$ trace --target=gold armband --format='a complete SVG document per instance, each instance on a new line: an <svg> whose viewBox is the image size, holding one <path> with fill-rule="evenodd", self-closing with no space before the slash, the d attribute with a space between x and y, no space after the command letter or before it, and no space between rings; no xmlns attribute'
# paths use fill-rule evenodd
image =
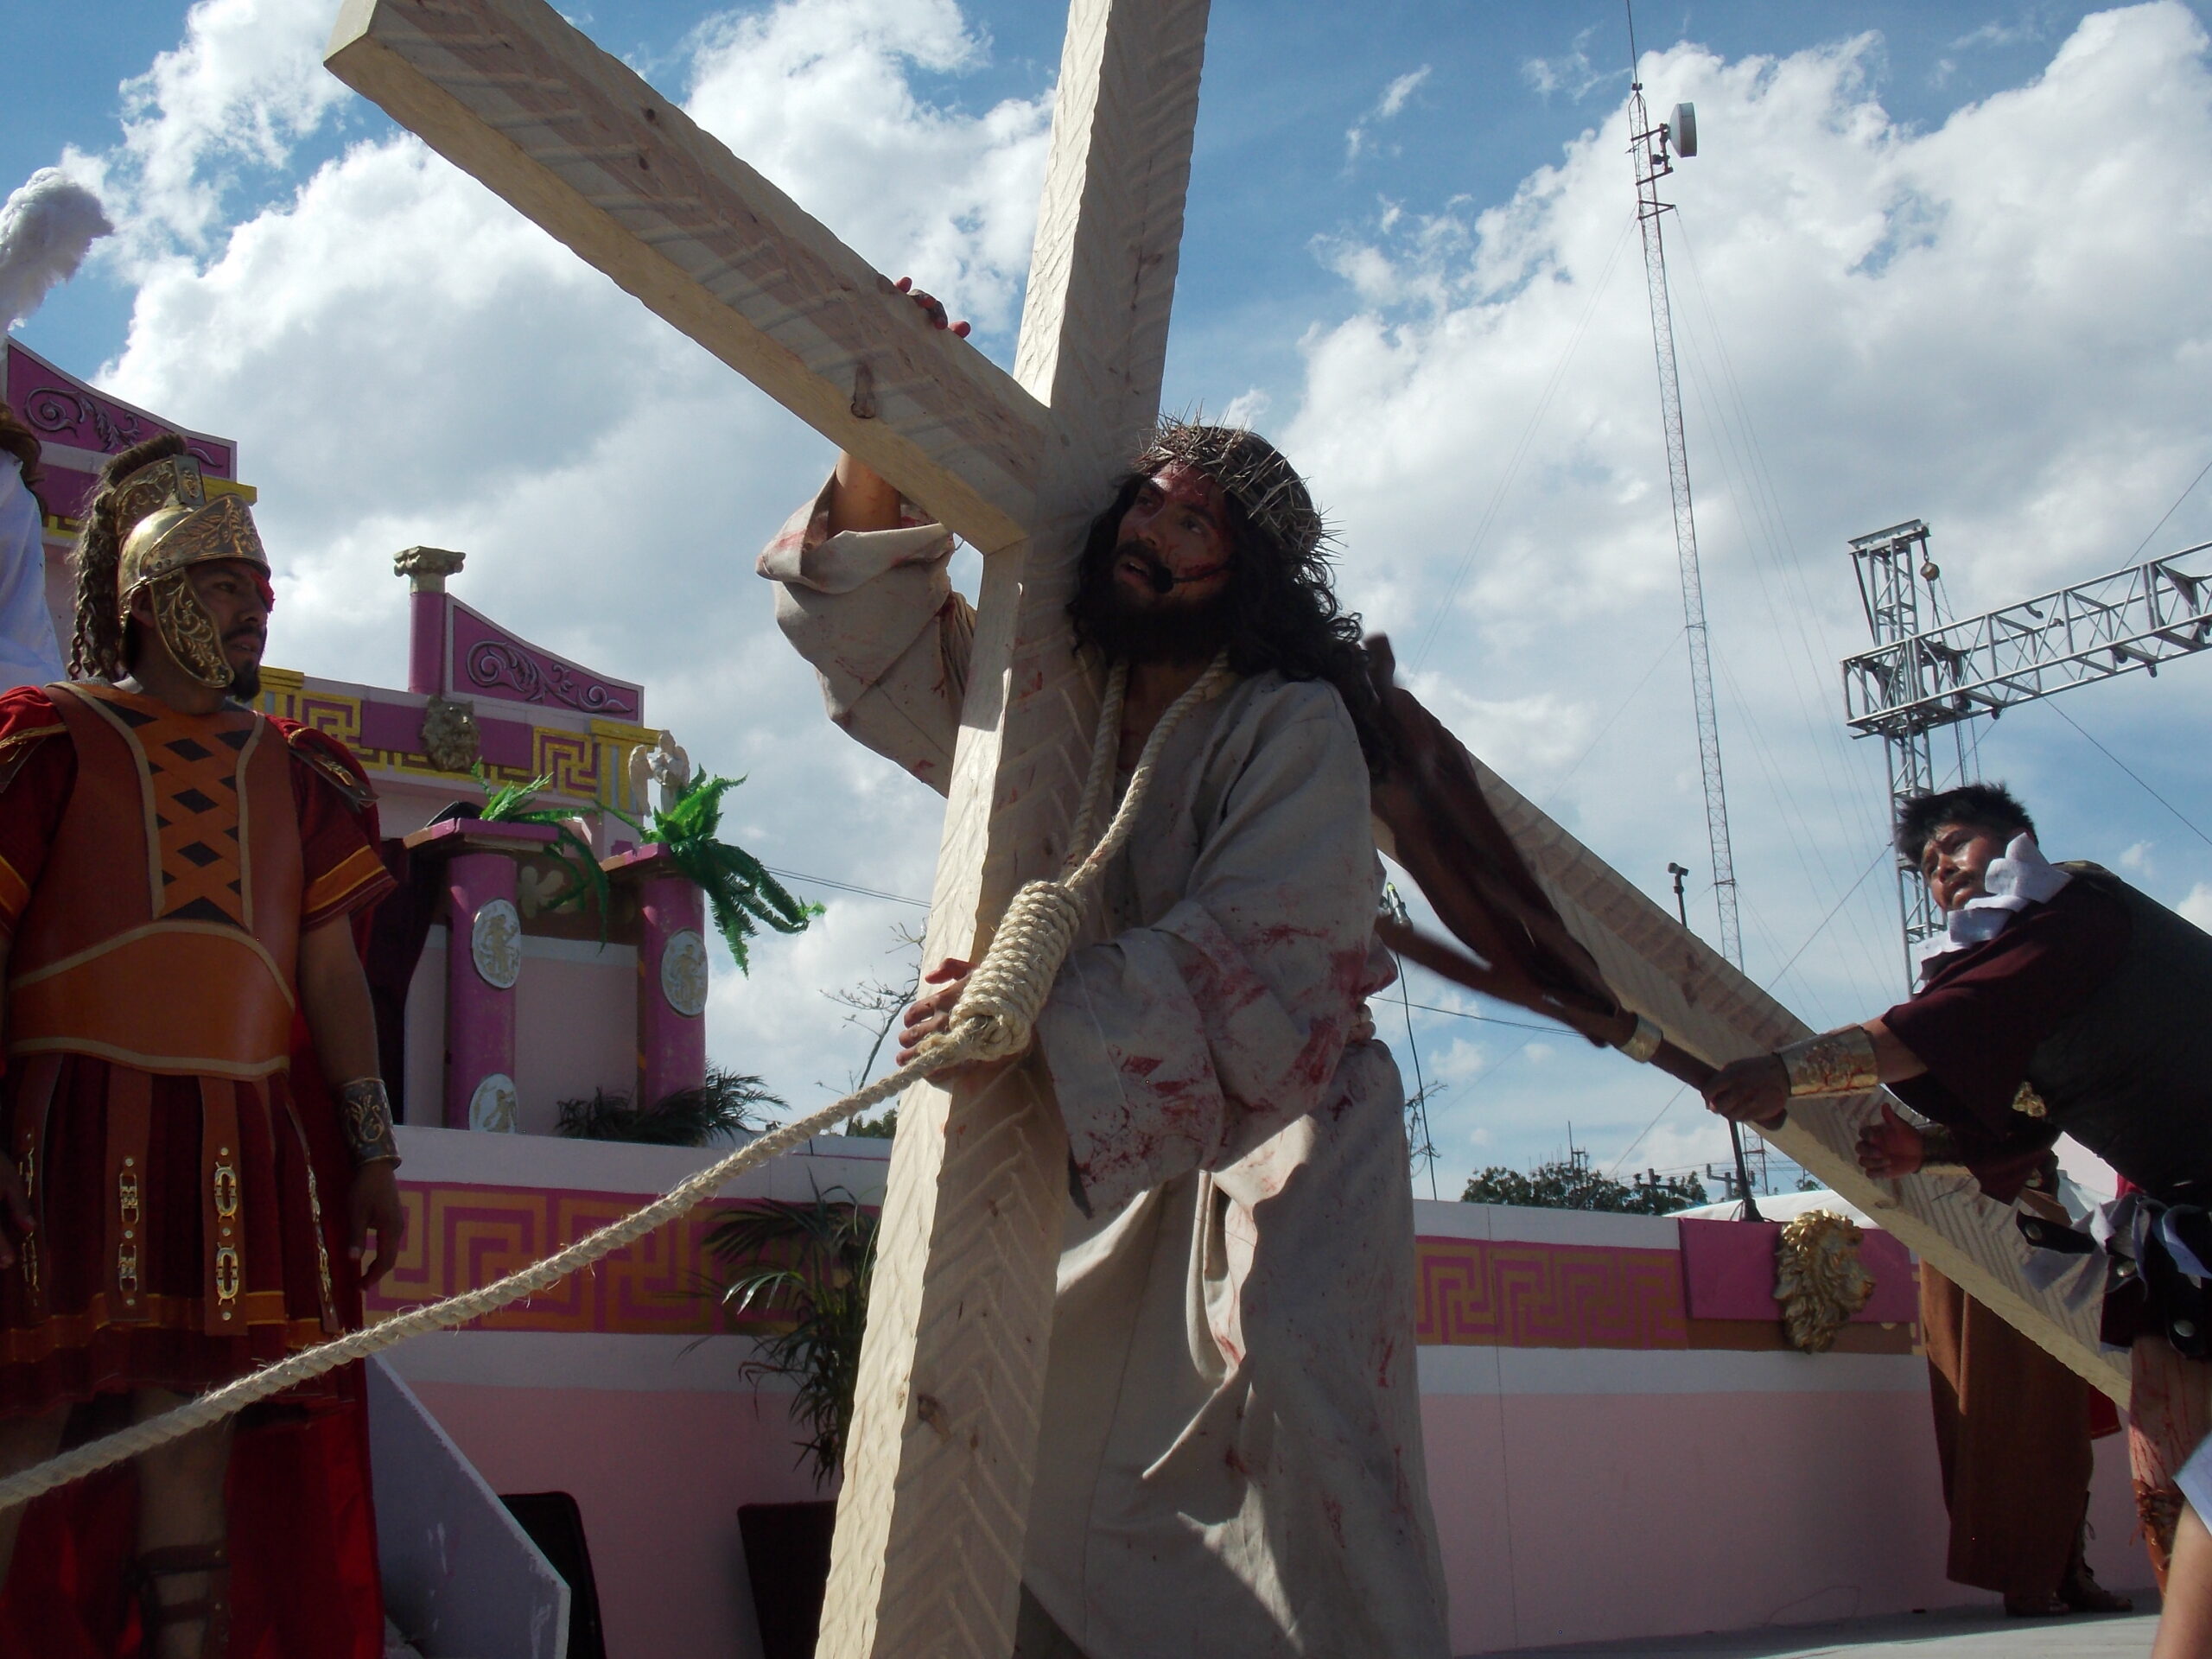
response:
<svg viewBox="0 0 2212 1659"><path fill-rule="evenodd" d="M1791 1097L1859 1093L1877 1087L1879 1082L1872 1035L1862 1027L1849 1027L1786 1046L1777 1053L1785 1067Z"/></svg>
<svg viewBox="0 0 2212 1659"><path fill-rule="evenodd" d="M1622 1052L1638 1063L1649 1063L1656 1053L1663 1039L1663 1032L1657 1025L1642 1014L1637 1014L1631 1033L1614 1046Z"/></svg>
<svg viewBox="0 0 2212 1659"><path fill-rule="evenodd" d="M346 1084L339 1091L340 1124L355 1166L378 1161L399 1161L385 1085L380 1078L365 1077Z"/></svg>

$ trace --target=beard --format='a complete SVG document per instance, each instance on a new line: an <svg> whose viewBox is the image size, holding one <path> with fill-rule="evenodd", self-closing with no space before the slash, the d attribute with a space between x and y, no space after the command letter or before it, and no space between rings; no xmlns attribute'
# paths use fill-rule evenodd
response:
<svg viewBox="0 0 2212 1659"><path fill-rule="evenodd" d="M251 703L259 696L262 687L262 668L260 659L257 658L242 667L234 667L227 694L242 703Z"/></svg>
<svg viewBox="0 0 2212 1659"><path fill-rule="evenodd" d="M1230 627L1230 591L1225 588L1205 601L1192 604L1147 602L1126 590L1114 577L1115 566L1127 550L1112 544L1084 558L1069 613L1080 641L1096 646L1109 657L1135 662L1186 662L1211 658L1226 641Z"/></svg>

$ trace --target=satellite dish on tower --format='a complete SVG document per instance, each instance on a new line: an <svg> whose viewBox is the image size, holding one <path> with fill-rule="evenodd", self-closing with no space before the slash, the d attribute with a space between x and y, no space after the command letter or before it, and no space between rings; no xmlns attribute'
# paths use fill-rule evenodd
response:
<svg viewBox="0 0 2212 1659"><path fill-rule="evenodd" d="M1675 106L1666 128L1676 154L1685 158L1694 157L1697 153L1697 125L1694 104L1686 102Z"/></svg>

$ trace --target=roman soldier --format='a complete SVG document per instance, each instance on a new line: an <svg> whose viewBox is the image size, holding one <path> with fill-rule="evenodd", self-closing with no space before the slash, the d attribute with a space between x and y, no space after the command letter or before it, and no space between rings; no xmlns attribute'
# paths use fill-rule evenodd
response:
<svg viewBox="0 0 2212 1659"><path fill-rule="evenodd" d="M106 467L76 549L75 680L0 696L0 958L5 968L7 1240L0 1240L0 1467L29 1467L106 1415L146 1416L339 1332L358 1316L358 1286L386 1270L402 1242L394 1140L353 919L391 885L373 840L365 780L340 746L253 711L271 594L269 564L243 494L212 489L181 439L165 436L119 454ZM145 1652L168 1659L225 1652L231 1608L225 1490L235 1435L226 1426L140 1459L132 1565ZM323 1077L294 1079L296 1018ZM287 1398L295 1414L340 1398L343 1382ZM18 1515L0 1516L0 1560L13 1553Z"/></svg>
<svg viewBox="0 0 2212 1659"><path fill-rule="evenodd" d="M2002 787L1978 783L1905 803L1895 837L1900 856L1919 867L1946 918L1946 931L1924 946L1920 988L1880 1017L1725 1067L1704 1091L1715 1112L1767 1126L1780 1122L1792 1096L1855 1093L1885 1084L1927 1123L1909 1123L1886 1105L1858 1147L1863 1167L1884 1179L1945 1163L1974 1172L1993 1198L2012 1201L2024 1173L2062 1132L2106 1160L2132 1187L2098 1224L2110 1258L2104 1338L2133 1348L2130 1433L2137 1502L2161 1581L2183 1501L2175 1477L2212 1424L2212 1283L2201 1277L2212 1239L2212 937L2096 865L2045 861L2027 811ZM2022 1231L2044 1248L2088 1250L2089 1238L2024 1213Z"/></svg>

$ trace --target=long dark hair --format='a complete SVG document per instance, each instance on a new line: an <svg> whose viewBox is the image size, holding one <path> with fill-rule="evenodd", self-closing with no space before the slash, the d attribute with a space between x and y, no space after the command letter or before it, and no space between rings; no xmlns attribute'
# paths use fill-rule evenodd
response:
<svg viewBox="0 0 2212 1659"><path fill-rule="evenodd" d="M117 486L144 466L187 452L187 442L178 435L164 434L131 447L109 459L102 469L94 494L86 507L72 561L76 582L75 623L68 666L73 677L118 680L128 671L131 653L118 594L121 541L116 511Z"/></svg>
<svg viewBox="0 0 2212 1659"><path fill-rule="evenodd" d="M1231 671L1247 677L1271 670L1291 680L1324 680L1338 690L1351 715L1371 775L1378 778L1387 768L1391 752L1382 711L1369 672L1360 617L1342 609L1332 588L1329 560L1319 548L1300 556L1255 524L1227 491L1221 492L1231 558L1231 578L1223 595L1224 642ZM1085 585L1108 582L1120 524L1148 475L1134 472L1117 481L1112 501L1090 524L1077 581ZM1071 607L1078 643L1089 644L1079 607Z"/></svg>

